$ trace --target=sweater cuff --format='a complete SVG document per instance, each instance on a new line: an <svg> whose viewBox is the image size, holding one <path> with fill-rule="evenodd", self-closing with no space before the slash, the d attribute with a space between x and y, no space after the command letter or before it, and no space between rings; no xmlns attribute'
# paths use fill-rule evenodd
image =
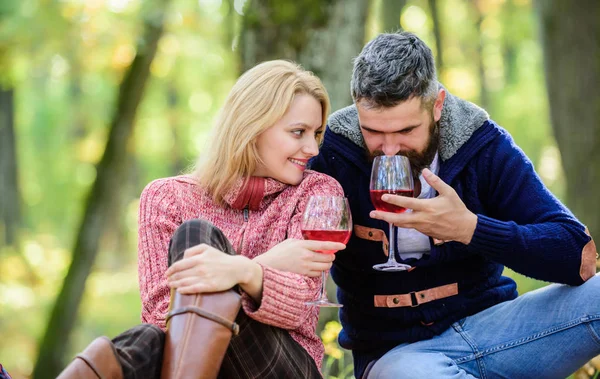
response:
<svg viewBox="0 0 600 379"><path fill-rule="evenodd" d="M492 257L505 255L513 246L512 242L514 223L510 222L500 221L477 213L478 220L476 228L468 248L476 252L485 254Z"/></svg>
<svg viewBox="0 0 600 379"><path fill-rule="evenodd" d="M242 305L246 314L257 321L276 326L289 329L297 327L301 321L306 317L307 312L307 307L304 303L310 300L314 294L313 290L307 287L304 278L298 275L287 272L279 271L259 263L263 270L263 280L262 299L259 307L247 293L242 293Z"/></svg>

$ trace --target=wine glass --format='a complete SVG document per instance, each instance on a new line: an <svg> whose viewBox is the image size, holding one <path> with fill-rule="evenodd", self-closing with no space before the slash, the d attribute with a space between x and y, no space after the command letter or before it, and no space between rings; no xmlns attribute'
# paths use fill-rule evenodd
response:
<svg viewBox="0 0 600 379"><path fill-rule="evenodd" d="M384 194L390 194L411 197L413 197L414 185L409 159L404 156L395 155L393 156L379 156L375 158L373 163L370 184L370 194L371 200L376 210L385 212L402 213L406 211L406 208L397 206L383 201L381 198ZM385 263L374 265L373 268L380 271L401 271L408 270L412 266L402 263L398 263L395 258L395 243L396 237L394 225L390 222L389 227L389 242L388 261Z"/></svg>
<svg viewBox="0 0 600 379"><path fill-rule="evenodd" d="M308 202L302 218L301 230L303 238L309 240L340 242L346 244L350 238L352 231L352 220L348 202L345 197L337 196L311 196ZM322 284L320 297L305 304L323 307L342 307L342 305L330 302L327 297L325 289L326 279L326 272L322 271ZM336 254L335 250L318 251L316 252L327 254Z"/></svg>

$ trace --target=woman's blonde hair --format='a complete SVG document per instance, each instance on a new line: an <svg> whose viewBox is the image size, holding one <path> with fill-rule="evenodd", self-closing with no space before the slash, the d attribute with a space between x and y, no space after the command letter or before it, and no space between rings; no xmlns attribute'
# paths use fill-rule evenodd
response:
<svg viewBox="0 0 600 379"><path fill-rule="evenodd" d="M297 94L307 94L313 96L322 106L322 128L325 127L330 106L328 94L320 79L311 72L305 70L297 64L282 60L275 60L262 63L245 72L237 81L228 95L216 121L213 137L210 141L210 149L198 164L196 172L201 184L208 190L217 203L222 204L224 195L238 179L250 177L255 170L260 159L257 152L256 143L257 137L283 117Z"/></svg>

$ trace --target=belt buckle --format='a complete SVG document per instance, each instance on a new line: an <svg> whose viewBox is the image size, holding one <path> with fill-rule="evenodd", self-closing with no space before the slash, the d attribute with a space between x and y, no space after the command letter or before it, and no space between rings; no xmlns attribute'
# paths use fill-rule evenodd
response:
<svg viewBox="0 0 600 379"><path fill-rule="evenodd" d="M419 305L417 298L416 293L417 292L413 291L409 293L411 300L411 307L418 307Z"/></svg>

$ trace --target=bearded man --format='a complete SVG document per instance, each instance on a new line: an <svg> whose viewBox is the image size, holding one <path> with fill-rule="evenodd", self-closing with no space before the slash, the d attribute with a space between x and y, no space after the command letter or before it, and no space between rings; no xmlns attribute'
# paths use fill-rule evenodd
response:
<svg viewBox="0 0 600 379"><path fill-rule="evenodd" d="M543 185L531 162L506 131L493 122L482 108L450 94L437 80L432 52L414 33L381 34L366 45L354 63L351 88L354 104L331 115L319 156L311 161L312 168L337 178L348 197L355 228L346 250L339 252L330 273L338 287L341 324L340 345L353 351L356 378L564 378L600 352L600 279L596 273L596 247L585 226ZM369 179L374 155L406 155L411 163L415 180L415 198L385 195L383 201L413 210L400 214L375 211L369 196ZM414 267L402 272L376 272L371 266L386 261L388 239L387 221L398 227L396 260ZM519 297L514 280L501 275L505 266L533 278L556 283Z"/></svg>

